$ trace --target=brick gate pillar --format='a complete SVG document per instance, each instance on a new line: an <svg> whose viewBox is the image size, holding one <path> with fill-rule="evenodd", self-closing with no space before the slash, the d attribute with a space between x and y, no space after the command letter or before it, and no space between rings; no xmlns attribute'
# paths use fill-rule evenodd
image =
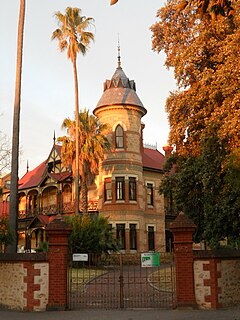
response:
<svg viewBox="0 0 240 320"><path fill-rule="evenodd" d="M61 217L57 217L46 228L47 232L47 236L49 244L48 254L49 266L49 296L48 301L47 310L65 310L67 307L67 278L68 256L68 237L71 231L70 225L65 222Z"/></svg>
<svg viewBox="0 0 240 320"><path fill-rule="evenodd" d="M181 212L177 217L170 225L170 229L173 233L174 237L174 253L176 273L176 287L177 307L194 307L196 304L195 299L194 282L193 259L193 243L192 236L196 228L195 224L183 213Z"/></svg>

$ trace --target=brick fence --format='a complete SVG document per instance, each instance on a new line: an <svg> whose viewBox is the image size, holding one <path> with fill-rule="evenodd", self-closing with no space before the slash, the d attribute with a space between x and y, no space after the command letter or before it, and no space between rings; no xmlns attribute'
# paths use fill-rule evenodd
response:
<svg viewBox="0 0 240 320"><path fill-rule="evenodd" d="M49 250L47 254L42 254L38 253L34 254L21 253L13 254L0 254L0 304L1 308L11 309L25 311L63 310L67 308L67 264L68 242L68 236L70 232L70 228L68 224L60 218L57 218L48 225L47 231L47 235L49 243Z"/></svg>
<svg viewBox="0 0 240 320"><path fill-rule="evenodd" d="M47 234L49 245L49 250L47 254L0 254L0 307L3 308L27 311L64 310L68 307L67 279L68 247L68 237L71 231L69 225L59 217L51 222L47 228ZM177 302L178 307L216 308L233 306L240 304L240 250L231 251L227 250L213 251L194 251L193 246L192 235L195 229L194 223L181 212L176 219L171 225L171 229L174 235L174 250L176 269L176 280Z"/></svg>
<svg viewBox="0 0 240 320"><path fill-rule="evenodd" d="M193 245L192 236L195 230L195 224L181 212L171 225L171 229L174 235L174 252L176 268L176 280L177 302L178 307L187 306L195 307L205 309L234 306L240 304L240 250L219 250L193 251Z"/></svg>

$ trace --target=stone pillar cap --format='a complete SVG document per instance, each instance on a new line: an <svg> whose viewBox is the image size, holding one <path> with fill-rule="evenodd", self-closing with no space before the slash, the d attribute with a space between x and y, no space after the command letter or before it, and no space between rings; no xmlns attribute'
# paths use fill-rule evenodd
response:
<svg viewBox="0 0 240 320"><path fill-rule="evenodd" d="M196 229L196 226L192 220L182 212L180 212L176 218L171 224L170 222L170 230L190 229Z"/></svg>

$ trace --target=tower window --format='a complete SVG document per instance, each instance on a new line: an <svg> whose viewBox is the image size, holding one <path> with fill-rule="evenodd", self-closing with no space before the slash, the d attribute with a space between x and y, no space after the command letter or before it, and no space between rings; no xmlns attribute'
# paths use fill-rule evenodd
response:
<svg viewBox="0 0 240 320"><path fill-rule="evenodd" d="M116 180L116 200L124 200L125 198L125 181L124 177L117 177Z"/></svg>
<svg viewBox="0 0 240 320"><path fill-rule="evenodd" d="M115 132L115 136L116 148L124 148L124 131L122 127L123 126L118 125L116 128Z"/></svg>
<svg viewBox="0 0 240 320"><path fill-rule="evenodd" d="M129 177L129 200L136 200L136 178L132 177Z"/></svg>
<svg viewBox="0 0 240 320"><path fill-rule="evenodd" d="M112 184L111 179L107 179L109 178L105 179L104 184L104 199L105 201L109 201L112 200Z"/></svg>

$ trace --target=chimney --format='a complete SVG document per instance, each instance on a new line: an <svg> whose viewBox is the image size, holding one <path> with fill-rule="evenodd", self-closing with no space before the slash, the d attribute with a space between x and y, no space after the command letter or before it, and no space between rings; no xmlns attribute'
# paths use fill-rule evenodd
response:
<svg viewBox="0 0 240 320"><path fill-rule="evenodd" d="M173 147L169 145L165 145L164 147L163 145L163 149L165 153L166 158L167 157L170 156L173 150Z"/></svg>

